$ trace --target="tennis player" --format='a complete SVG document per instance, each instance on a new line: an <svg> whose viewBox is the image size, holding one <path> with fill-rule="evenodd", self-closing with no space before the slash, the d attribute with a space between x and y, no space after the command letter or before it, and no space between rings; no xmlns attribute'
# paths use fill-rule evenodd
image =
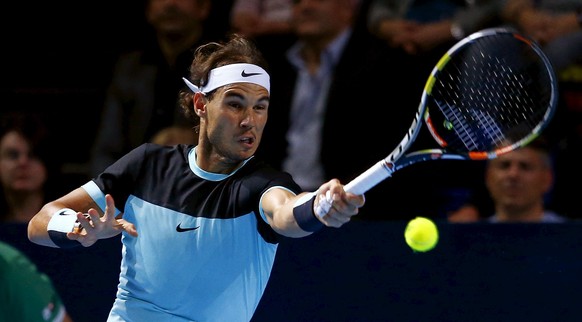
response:
<svg viewBox="0 0 582 322"><path fill-rule="evenodd" d="M279 235L296 238L309 235L325 226L338 228L348 222L364 203L364 196L345 192L341 183L335 179L324 184L315 192L302 192L289 174L276 171L253 156L259 145L269 110L270 82L261 54L251 42L235 35L227 43L209 43L198 48L191 66L191 77L185 81L189 89L181 93L183 111L195 120L199 138L197 146L179 145L168 147L147 143L133 150L110 166L94 179L64 196L46 204L30 222L28 233L31 241L45 246L66 248L81 245L87 247L99 240L122 234L123 254L117 295L107 321L250 321L266 286L274 261ZM326 194L333 196L332 207L323 217L314 216L314 208ZM86 272L88 278L100 272Z"/></svg>

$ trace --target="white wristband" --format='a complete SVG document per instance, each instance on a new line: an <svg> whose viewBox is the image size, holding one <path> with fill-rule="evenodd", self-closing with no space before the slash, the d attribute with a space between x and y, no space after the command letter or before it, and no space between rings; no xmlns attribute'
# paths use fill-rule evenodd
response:
<svg viewBox="0 0 582 322"><path fill-rule="evenodd" d="M70 248L77 247L81 245L77 240L71 240L67 238L67 233L72 232L80 225L78 221L76 216L77 212L71 209L63 208L53 214L47 226L47 232L50 238L57 247L64 248Z"/></svg>
<svg viewBox="0 0 582 322"><path fill-rule="evenodd" d="M77 212L71 209L67 208L63 208L54 213L49 222L47 226L47 231L56 231L65 233L72 232L78 224L77 219L77 215L76 217Z"/></svg>

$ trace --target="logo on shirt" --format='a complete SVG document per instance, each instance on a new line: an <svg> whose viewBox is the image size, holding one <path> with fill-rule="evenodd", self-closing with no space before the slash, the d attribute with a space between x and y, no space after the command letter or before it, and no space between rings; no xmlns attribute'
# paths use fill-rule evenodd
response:
<svg viewBox="0 0 582 322"><path fill-rule="evenodd" d="M246 73L244 69L241 73L241 76L244 77L248 77L262 74L260 73Z"/></svg>
<svg viewBox="0 0 582 322"><path fill-rule="evenodd" d="M195 230L199 228L199 226L197 227L191 227L185 228L181 227L181 223L179 223L176 228L176 231L179 232L183 232Z"/></svg>

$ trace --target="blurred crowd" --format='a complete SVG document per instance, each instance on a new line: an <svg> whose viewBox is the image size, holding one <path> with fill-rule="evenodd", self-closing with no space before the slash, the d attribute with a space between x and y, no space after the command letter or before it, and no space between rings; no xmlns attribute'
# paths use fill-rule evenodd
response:
<svg viewBox="0 0 582 322"><path fill-rule="evenodd" d="M274 87L268 133L259 153L274 165L291 173L307 191L333 176L348 181L396 147L409 126L418 105L423 86L431 69L446 50L463 37L484 28L506 26L516 28L539 42L552 62L560 81L560 108L547 132L552 156L556 164L556 180L546 199L547 205L568 217L582 217L576 209L574 192L567 187L581 178L573 155L581 144L582 82L582 34L580 24L581 1L487 0L471 1L449 0L353 0L337 1L339 10L328 16L320 1L210 1L151 0L126 3L120 9L107 2L97 5L86 18L55 22L43 32L53 35L32 45L22 45L15 36L2 93L8 100L16 102L3 110L29 111L42 114L56 142L51 162L60 164L60 182L68 188L82 184L128 151L146 141L170 144L195 142L195 134L177 107L177 93L184 86L180 78L186 75L193 48L204 42L224 40L233 31L254 39L268 58ZM420 214L442 217L466 203L482 185L484 165L443 161L438 164L421 165L405 170L369 193L369 204L361 217L373 219L402 219ZM82 40L74 39L72 31L77 25L86 32ZM365 151L364 146L380 136L383 144ZM33 17L40 26L49 18ZM428 137L418 143L432 145L432 138ZM420 193L427 202L420 205L416 201ZM384 204L387 197L400 202ZM17 6L16 12L26 10Z"/></svg>
<svg viewBox="0 0 582 322"><path fill-rule="evenodd" d="M348 181L395 147L410 124L428 74L443 53L464 36L484 28L506 26L516 28L540 43L551 60L560 82L559 110L546 133L550 140L551 155L556 164L556 180L546 199L548 205L569 217L581 217L575 206L575 192L565 188L581 178L573 157L581 144L582 82L582 34L580 24L581 1L488 0L472 1L438 0L397 1L385 0L338 0L340 10L328 16L319 1L187 1L153 0L128 3L118 10L103 2L91 16L100 15L99 24L91 19L60 21L44 32L54 35L53 39L41 39L34 45L21 45L15 35L2 92L9 104L2 111L26 111L41 114L54 139L52 162L60 165L59 182L68 188L85 182L128 151L146 141L170 144L196 142L191 126L186 122L176 104L193 48L204 42L224 40L230 33L236 32L254 39L269 59L275 92L268 134L260 153L274 165L290 172L307 191L333 176ZM418 213L442 216L462 205L476 190L475 182L481 183L484 164L433 164L419 165L396 176L369 193L382 201L376 206L372 200L363 217L374 219L408 218ZM71 29L85 28L87 37L82 40L73 39ZM382 144L366 151L367 142L382 136ZM432 207L424 207L414 202L420 192ZM390 196L400 201L398 206L385 204L381 196ZM444 178L438 177L450 167L456 168ZM47 18L34 17L39 25ZM419 185L418 180L432 183Z"/></svg>
<svg viewBox="0 0 582 322"><path fill-rule="evenodd" d="M146 141L162 144L195 144L196 132L178 111L178 93L192 57L192 49L205 42L225 40L232 31L254 39L267 58L270 67L272 95L268 126L258 154L273 165L291 173L306 191L336 176L345 183L392 151L406 133L415 114L426 79L435 63L455 42L472 33L485 28L506 26L515 28L539 42L552 63L559 81L559 103L556 115L544 133L545 169L532 181L526 181L530 154L525 153L500 165L483 162L441 161L415 165L399 172L367 193L367 203L359 216L364 220L398 220L421 216L451 218L451 222L502 221L506 213L499 205L499 189L494 190L492 168L518 169L503 175L541 187L533 193L535 206L562 219L582 219L576 186L582 175L576 160L582 144L582 0L304 0L284 1L140 0L121 4L111 1L93 3L94 8L77 8L78 16L63 15L57 6L42 5L54 15L29 14L25 7L12 8L27 18L26 22L19 20L8 40L6 72L1 90L5 103L0 113L4 126L0 143L0 176L2 192L0 238L26 250L26 235L18 236L9 231L25 232L24 225L47 199L85 183L122 155ZM17 131L21 142L5 152L5 135L13 129L14 115L35 114L32 125L22 125L27 131ZM14 181L6 162L20 163L20 181ZM39 34L25 35L23 23L32 24ZM417 144L434 146L432 138L420 136ZM39 251L27 250L26 254L39 261ZM74 308L69 312L75 321Z"/></svg>

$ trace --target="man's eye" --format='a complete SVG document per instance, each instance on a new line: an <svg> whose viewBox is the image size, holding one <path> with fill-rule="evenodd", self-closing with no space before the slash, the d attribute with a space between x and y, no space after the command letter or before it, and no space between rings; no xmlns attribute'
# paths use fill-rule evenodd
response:
<svg viewBox="0 0 582 322"><path fill-rule="evenodd" d="M228 106L239 109L239 107L240 109L243 105L238 102L231 102L227 104L230 105Z"/></svg>

